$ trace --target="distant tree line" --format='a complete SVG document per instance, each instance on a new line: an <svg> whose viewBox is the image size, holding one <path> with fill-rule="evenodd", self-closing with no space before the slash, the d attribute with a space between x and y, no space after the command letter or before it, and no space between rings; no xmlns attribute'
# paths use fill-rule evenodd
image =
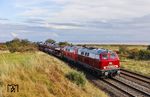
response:
<svg viewBox="0 0 150 97"><path fill-rule="evenodd" d="M0 43L0 50L3 51L8 50L12 53L17 52L31 52L39 50L38 49L38 43L40 42L34 43L36 42L32 42L26 39L22 39L16 38L10 41L5 42L7 43ZM66 42L59 42L58 45L61 46L73 45L69 43L65 41ZM49 43L56 43L56 41L52 39L48 39L44 42Z"/></svg>
<svg viewBox="0 0 150 97"><path fill-rule="evenodd" d="M150 44L147 48L147 49L140 50L136 48L134 49L129 50L126 46L120 46L119 49L119 53L121 57L126 57L132 59L145 60L150 60Z"/></svg>
<svg viewBox="0 0 150 97"><path fill-rule="evenodd" d="M20 39L16 38L10 41L5 42L7 43L0 43L0 50L8 50L13 53L14 52L25 52L36 51L38 50L38 46L37 43L32 42L26 39ZM119 51L117 53L121 56L119 57L124 57L132 59L148 60L150 60L150 45L146 48L148 49L143 50L135 49L137 48L129 50L127 47L128 46L123 46L123 45L119 47ZM69 43L65 41L66 42L61 42L57 43L58 45L63 47L64 46L69 46L73 45ZM44 42L49 43L56 43L56 41L52 39L48 39Z"/></svg>
<svg viewBox="0 0 150 97"><path fill-rule="evenodd" d="M59 42L58 45L61 46L71 46L73 44L71 44L66 41L62 42ZM56 43L56 41L52 39L48 39L44 42L49 43Z"/></svg>
<svg viewBox="0 0 150 97"><path fill-rule="evenodd" d="M56 41L52 39L48 39L44 42L49 43L56 43Z"/></svg>

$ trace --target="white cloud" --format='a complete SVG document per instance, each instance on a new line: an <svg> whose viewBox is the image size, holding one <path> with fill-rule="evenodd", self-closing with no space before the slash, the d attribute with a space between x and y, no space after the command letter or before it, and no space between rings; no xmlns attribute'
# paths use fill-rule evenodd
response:
<svg viewBox="0 0 150 97"><path fill-rule="evenodd" d="M14 25L8 25L11 23L3 23L3 24L0 28L0 33L7 34L3 32L7 32L8 37L19 37L28 38L36 40L40 39L44 39L48 37L55 37L53 38L60 40L58 39L67 40L67 39L74 40L83 39L83 36L85 36L84 40L88 40L90 39L97 40L103 38L103 36L109 36L113 38L112 36L115 35L115 36L119 35L120 39L129 39L129 36L138 36L137 40L140 39L147 39L149 42L149 34L150 30L149 25L150 23L149 18L145 18L144 16L150 17L150 1L148 0L15 0L14 4L15 8L13 16L10 16L10 21L11 19L15 25L17 22L21 23L19 24L14 26ZM145 36L141 36L140 32L141 33L145 33ZM11 33L10 32L16 32L14 33L9 34ZM107 35L103 35L104 32ZM136 38L132 38L133 40ZM5 13L4 11L2 14ZM22 24L22 26L19 25ZM18 33L21 32L20 34ZM139 33L137 34L134 33Z"/></svg>
<svg viewBox="0 0 150 97"><path fill-rule="evenodd" d="M56 33L53 33L51 32L52 37L57 38L55 37L59 37L60 36Z"/></svg>
<svg viewBox="0 0 150 97"><path fill-rule="evenodd" d="M69 4L64 7L65 8L54 17L59 19L60 21L62 19L66 20L83 21L88 21L99 20L97 21L105 20L120 19L133 18L137 17L141 17L145 15L150 14L150 1L148 0L115 0L96 0L90 1L92 0L71 0Z"/></svg>
<svg viewBox="0 0 150 97"><path fill-rule="evenodd" d="M150 1L148 0L91 0L48 0L17 0L16 4L23 7L24 11L21 13L20 14L25 17L29 16L30 17L41 17L45 18L51 22L77 22L96 21L108 21L116 19L121 19L121 20L139 17L150 14ZM46 6L42 5L38 5L43 3L45 2L47 4ZM56 8L51 8L51 6L55 6L54 5L58 7Z"/></svg>
<svg viewBox="0 0 150 97"><path fill-rule="evenodd" d="M32 17L36 17L44 15L46 15L47 12L48 14L48 9L40 8L32 8L28 10L27 10L20 14L22 16L27 16L31 18Z"/></svg>
<svg viewBox="0 0 150 97"><path fill-rule="evenodd" d="M10 34L14 37L12 38L17 38L18 36L19 35L14 32L13 32Z"/></svg>
<svg viewBox="0 0 150 97"><path fill-rule="evenodd" d="M45 27L53 29L61 29L59 30L64 29L78 29L82 27L80 27L68 25L62 25L52 24L46 23Z"/></svg>
<svg viewBox="0 0 150 97"><path fill-rule="evenodd" d="M14 6L18 8L22 8L31 6L37 4L47 1L49 0L14 0L15 2L14 1Z"/></svg>

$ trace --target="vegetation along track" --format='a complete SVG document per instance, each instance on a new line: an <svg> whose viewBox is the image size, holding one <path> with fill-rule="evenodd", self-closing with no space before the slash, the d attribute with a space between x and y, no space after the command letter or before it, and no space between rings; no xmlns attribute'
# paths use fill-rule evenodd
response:
<svg viewBox="0 0 150 97"><path fill-rule="evenodd" d="M88 72L87 71L89 70L84 70L86 75L90 82L91 81L93 83L99 88L105 91L112 97L150 97L150 89L149 87L150 83L149 83L150 81L148 77L140 76L142 75L135 74L131 72L129 72L125 70L121 70L121 72L120 76L114 77L116 78L108 79L101 79L96 76L95 75ZM73 64L69 62L66 62L72 65L70 66L73 66ZM62 60L60 57L56 56L54 57L56 57ZM78 70L82 70L81 68L77 68Z"/></svg>

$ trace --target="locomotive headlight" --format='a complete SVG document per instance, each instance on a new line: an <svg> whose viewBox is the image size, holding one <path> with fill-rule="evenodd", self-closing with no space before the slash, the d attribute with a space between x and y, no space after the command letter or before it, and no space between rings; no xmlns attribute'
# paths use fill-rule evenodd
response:
<svg viewBox="0 0 150 97"><path fill-rule="evenodd" d="M105 72L104 75L107 76L108 74L108 72Z"/></svg>
<svg viewBox="0 0 150 97"><path fill-rule="evenodd" d="M116 74L120 74L120 70L116 72L118 73Z"/></svg>
<svg viewBox="0 0 150 97"><path fill-rule="evenodd" d="M106 69L106 66L102 67L105 69Z"/></svg>
<svg viewBox="0 0 150 97"><path fill-rule="evenodd" d="M109 65L112 65L114 63L110 62L109 61Z"/></svg>
<svg viewBox="0 0 150 97"><path fill-rule="evenodd" d="M116 65L114 66L118 68L118 65Z"/></svg>

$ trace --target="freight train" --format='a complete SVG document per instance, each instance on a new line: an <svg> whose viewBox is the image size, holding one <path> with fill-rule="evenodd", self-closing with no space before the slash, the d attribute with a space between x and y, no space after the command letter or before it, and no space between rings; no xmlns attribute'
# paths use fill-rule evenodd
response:
<svg viewBox="0 0 150 97"><path fill-rule="evenodd" d="M40 43L39 45L39 49L42 51L46 52L50 54L52 54L60 58L66 59L67 60L77 65L79 65L83 66L91 71L96 75L100 76L102 78L111 77L115 77L115 76L120 74L120 61L118 56L117 53L107 49L102 49L89 47L73 46L67 46L61 47L56 44L46 43Z"/></svg>

